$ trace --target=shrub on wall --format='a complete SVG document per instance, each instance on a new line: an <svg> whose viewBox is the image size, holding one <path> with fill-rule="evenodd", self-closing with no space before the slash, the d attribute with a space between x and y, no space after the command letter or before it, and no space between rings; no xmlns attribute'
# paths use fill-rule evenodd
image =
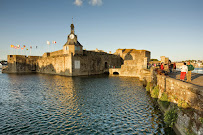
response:
<svg viewBox="0 0 203 135"><path fill-rule="evenodd" d="M200 117L199 119L202 124L203 124L203 117Z"/></svg>
<svg viewBox="0 0 203 135"><path fill-rule="evenodd" d="M168 108L168 107L170 104L167 93L165 92L164 92L159 100L161 104L165 109Z"/></svg>
<svg viewBox="0 0 203 135"><path fill-rule="evenodd" d="M151 92L151 97L154 98L158 98L159 92L159 88L157 84L156 88L155 86Z"/></svg>
<svg viewBox="0 0 203 135"><path fill-rule="evenodd" d="M171 109L165 112L164 117L164 122L165 122L167 126L172 127L174 127L172 126L176 123L178 115L177 114L177 110L173 108L174 109Z"/></svg>

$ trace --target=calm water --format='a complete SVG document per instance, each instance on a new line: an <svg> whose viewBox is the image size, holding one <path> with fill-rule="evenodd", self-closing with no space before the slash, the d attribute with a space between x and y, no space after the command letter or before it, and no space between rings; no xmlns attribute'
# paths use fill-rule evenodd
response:
<svg viewBox="0 0 203 135"><path fill-rule="evenodd" d="M0 134L46 134L44 133L53 134L87 134L174 134L174 132L169 129L164 128L163 118L158 109L154 105L140 82L135 78L134 78L99 76L83 77L69 77L53 75L39 74L29 74L25 75L9 74L0 74Z"/></svg>
<svg viewBox="0 0 203 135"><path fill-rule="evenodd" d="M203 74L203 68L196 68L191 72L194 73ZM182 69L177 69L179 71Z"/></svg>
<svg viewBox="0 0 203 135"><path fill-rule="evenodd" d="M203 74L203 68L196 68L191 72L196 73Z"/></svg>

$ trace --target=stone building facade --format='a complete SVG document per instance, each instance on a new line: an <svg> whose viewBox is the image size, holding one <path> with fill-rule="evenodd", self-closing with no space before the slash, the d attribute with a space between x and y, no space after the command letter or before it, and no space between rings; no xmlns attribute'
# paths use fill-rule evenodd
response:
<svg viewBox="0 0 203 135"><path fill-rule="evenodd" d="M71 31L67 38L67 42L64 45L62 50L60 50L53 52L48 52L43 54L43 56L27 56L29 57L22 55L8 55L7 59L8 61L8 67L3 70L2 72L7 73L12 73L33 72L55 74L70 76L89 75L97 74L101 74L107 71L108 71L109 66L120 66L123 64L123 60L120 56L113 54L109 54L105 52L97 51L91 51L83 50L83 46L81 45L77 39L77 34L76 36L74 30L74 26L75 25L71 24Z"/></svg>

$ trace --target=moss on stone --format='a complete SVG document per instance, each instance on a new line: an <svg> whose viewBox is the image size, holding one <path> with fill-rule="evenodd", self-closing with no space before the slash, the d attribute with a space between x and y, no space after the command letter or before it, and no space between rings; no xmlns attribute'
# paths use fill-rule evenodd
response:
<svg viewBox="0 0 203 135"><path fill-rule="evenodd" d="M163 106L166 110L170 104L167 93L165 91L160 98L159 100L161 105L162 105L162 108Z"/></svg>
<svg viewBox="0 0 203 135"><path fill-rule="evenodd" d="M178 115L177 112L178 111L174 108L171 109L165 112L164 117L164 122L165 122L167 126L172 127L174 127L172 126L176 123Z"/></svg>
<svg viewBox="0 0 203 135"><path fill-rule="evenodd" d="M197 135L190 129L186 129L186 135Z"/></svg>
<svg viewBox="0 0 203 135"><path fill-rule="evenodd" d="M151 97L154 98L158 98L159 93L159 89L158 85L152 89L151 93Z"/></svg>
<svg viewBox="0 0 203 135"><path fill-rule="evenodd" d="M186 101L179 99L178 100L178 107L183 108L185 109L190 107L190 106Z"/></svg>
<svg viewBox="0 0 203 135"><path fill-rule="evenodd" d="M150 82L148 82L146 87L146 91L149 92L150 92Z"/></svg>
<svg viewBox="0 0 203 135"><path fill-rule="evenodd" d="M199 119L201 123L202 125L203 123L203 117L200 117Z"/></svg>

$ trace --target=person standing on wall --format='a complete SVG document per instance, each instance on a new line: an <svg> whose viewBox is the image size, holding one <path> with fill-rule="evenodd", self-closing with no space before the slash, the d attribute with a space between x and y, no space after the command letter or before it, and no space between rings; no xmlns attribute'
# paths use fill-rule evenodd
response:
<svg viewBox="0 0 203 135"><path fill-rule="evenodd" d="M161 69L161 73L164 74L165 73L164 68L164 66L162 62L160 68Z"/></svg>
<svg viewBox="0 0 203 135"><path fill-rule="evenodd" d="M169 60L169 64L168 65L170 73L172 73L173 66L171 62L171 60Z"/></svg>
<svg viewBox="0 0 203 135"><path fill-rule="evenodd" d="M191 73L194 69L193 64L192 66L190 62L188 62L187 65L188 69L187 78L187 82L191 82Z"/></svg>
<svg viewBox="0 0 203 135"><path fill-rule="evenodd" d="M173 68L173 72L177 71L176 70L176 63L174 61Z"/></svg>
<svg viewBox="0 0 203 135"><path fill-rule="evenodd" d="M183 66L181 66L180 70L181 68L180 80L183 81L184 81L184 79L187 72L188 74L188 65L187 67L185 62Z"/></svg>

